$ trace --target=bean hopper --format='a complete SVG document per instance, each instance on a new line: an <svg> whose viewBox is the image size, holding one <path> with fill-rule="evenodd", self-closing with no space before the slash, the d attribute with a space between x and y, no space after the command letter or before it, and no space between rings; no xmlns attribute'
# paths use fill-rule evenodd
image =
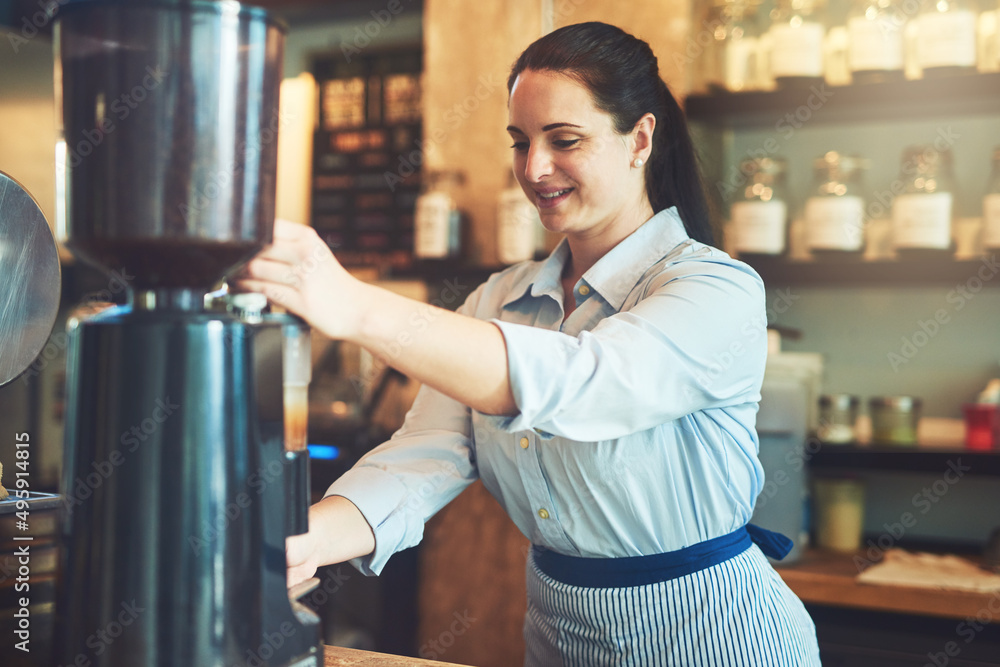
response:
<svg viewBox="0 0 1000 667"><path fill-rule="evenodd" d="M302 667L321 664L318 618L290 595L286 587L285 538L306 531L308 500L308 456L300 417L283 402L282 377L301 389L308 366L308 332L295 317L266 314L261 296L214 299L209 294L228 273L270 241L274 211L279 89L285 29L264 11L231 1L71 0L60 7L55 28L57 109L66 149L57 162L64 209L63 239L79 260L130 278L128 303L74 318L69 327L62 547L57 598L55 664L86 664L104 667L274 665Z"/></svg>

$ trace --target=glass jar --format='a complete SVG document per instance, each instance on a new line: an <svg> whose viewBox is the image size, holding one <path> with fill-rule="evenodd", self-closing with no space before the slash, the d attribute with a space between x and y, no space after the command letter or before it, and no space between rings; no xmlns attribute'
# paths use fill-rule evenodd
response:
<svg viewBox="0 0 1000 667"><path fill-rule="evenodd" d="M1000 248L1000 145L994 148L992 160L993 164L992 171L986 193L983 200L983 245L988 248L995 249Z"/></svg>
<svg viewBox="0 0 1000 667"><path fill-rule="evenodd" d="M845 394L820 395L819 402L819 423L816 434L818 439L824 443L844 444L853 443L856 439L855 424L858 416L859 398L853 395Z"/></svg>
<svg viewBox="0 0 1000 667"><path fill-rule="evenodd" d="M747 179L745 186L739 191L730 208L730 228L733 234L731 249L738 254L760 254L777 255L785 251L788 210L785 186L786 161L781 157L751 158L741 162L740 169Z"/></svg>
<svg viewBox="0 0 1000 667"><path fill-rule="evenodd" d="M537 208L527 197L521 188L512 172L508 173L507 187L499 193L497 213L497 253L500 263L511 264L533 259L539 252L544 251L545 233Z"/></svg>
<svg viewBox="0 0 1000 667"><path fill-rule="evenodd" d="M760 0L714 0L707 12L703 28L711 33L712 40L706 50L703 64L705 81L710 90L740 91L754 88L757 80L757 63L759 30L757 12Z"/></svg>
<svg viewBox="0 0 1000 667"><path fill-rule="evenodd" d="M414 230L414 255L420 259L443 259L457 256L460 252L461 232L461 216L456 204L455 193L463 180L462 173L454 171L433 171L427 173L415 205Z"/></svg>
<svg viewBox="0 0 1000 667"><path fill-rule="evenodd" d="M769 34L771 48L770 61L770 73L779 88L802 87L822 82L824 75L824 44L826 29L823 12L825 0L777 0L775 8L771 11L771 22Z"/></svg>
<svg viewBox="0 0 1000 667"><path fill-rule="evenodd" d="M917 59L925 77L973 73L976 69L976 52L977 12L971 0L921 0L920 10L917 15Z"/></svg>
<svg viewBox="0 0 1000 667"><path fill-rule="evenodd" d="M859 256L863 248L864 230L864 201L861 175L869 163L859 156L845 155L835 151L830 151L814 161L815 186L812 195L807 199L804 213L808 246L813 253L831 251L840 256Z"/></svg>
<svg viewBox="0 0 1000 667"><path fill-rule="evenodd" d="M871 444L876 445L907 446L917 446L917 433L922 403L921 399L908 396L894 396L892 397L874 397L869 400L869 410L872 427L872 433Z"/></svg>
<svg viewBox="0 0 1000 667"><path fill-rule="evenodd" d="M905 254L925 254L929 252L938 255L950 252L952 244L952 228L954 181L952 175L952 155L950 149L940 150L931 145L907 146L902 155L900 178L903 183L903 190L894 200L892 206L892 224L893 244L898 252Z"/></svg>
<svg viewBox="0 0 1000 667"><path fill-rule="evenodd" d="M875 83L904 79L904 31L907 18L900 5L901 0L853 0L847 18L849 39L848 62L854 83Z"/></svg>

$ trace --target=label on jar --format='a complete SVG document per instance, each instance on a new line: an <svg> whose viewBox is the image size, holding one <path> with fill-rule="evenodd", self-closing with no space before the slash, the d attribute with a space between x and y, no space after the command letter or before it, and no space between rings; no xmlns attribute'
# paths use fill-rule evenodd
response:
<svg viewBox="0 0 1000 667"><path fill-rule="evenodd" d="M765 202L761 201L739 202L733 203L731 207L731 228L734 234L733 248L736 252L770 254L779 254L784 251L787 210L785 202L776 200Z"/></svg>
<svg viewBox="0 0 1000 667"><path fill-rule="evenodd" d="M1000 248L1000 194L987 194L983 200L983 246L991 248Z"/></svg>
<svg viewBox="0 0 1000 667"><path fill-rule="evenodd" d="M419 258L443 258L450 255L453 243L453 218L454 206L450 197L445 192L429 192L417 198L414 223L414 255Z"/></svg>
<svg viewBox="0 0 1000 667"><path fill-rule="evenodd" d="M902 70L904 66L904 46L902 26L897 24L892 17L884 16L871 20L861 17L851 18L848 23L849 45L848 61L851 71L867 71L876 70L893 71Z"/></svg>
<svg viewBox="0 0 1000 667"><path fill-rule="evenodd" d="M897 196L892 205L893 241L896 248L912 248L947 249L951 242L951 226L952 194L947 192L938 193L920 193L904 194Z"/></svg>
<svg viewBox="0 0 1000 667"><path fill-rule="evenodd" d="M770 29L771 43L771 73L773 77L823 77L823 66L824 26L817 22L805 21L798 25L784 24L772 25Z"/></svg>
<svg viewBox="0 0 1000 667"><path fill-rule="evenodd" d="M805 210L808 244L811 249L854 251L862 249L863 239L863 225L864 205L862 197L848 195L844 196L811 197L807 200Z"/></svg>
<svg viewBox="0 0 1000 667"><path fill-rule="evenodd" d="M538 236L537 229L541 224L537 210L519 187L502 191L498 203L497 244L498 259L503 263L510 264L532 259L536 250Z"/></svg>
<svg viewBox="0 0 1000 667"><path fill-rule="evenodd" d="M920 66L925 68L953 66L968 67L976 65L976 14L969 10L959 10L946 13L927 13L917 16L918 34L917 52Z"/></svg>

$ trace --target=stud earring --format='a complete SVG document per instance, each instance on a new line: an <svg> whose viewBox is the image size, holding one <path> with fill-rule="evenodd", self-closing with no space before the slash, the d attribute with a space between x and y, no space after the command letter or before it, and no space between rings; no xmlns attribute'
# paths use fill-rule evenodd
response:
<svg viewBox="0 0 1000 667"><path fill-rule="evenodd" d="M634 167L638 168L642 166L644 162L641 158L637 158L633 163Z"/></svg>

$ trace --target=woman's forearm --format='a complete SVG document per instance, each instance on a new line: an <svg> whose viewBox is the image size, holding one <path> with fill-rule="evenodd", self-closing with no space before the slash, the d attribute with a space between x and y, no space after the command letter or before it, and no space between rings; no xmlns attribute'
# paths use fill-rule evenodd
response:
<svg viewBox="0 0 1000 667"><path fill-rule="evenodd" d="M383 358L403 373L476 410L489 414L513 414L515 410L507 367L506 347L501 332L492 324L400 296L352 277L337 261L327 246L311 228L281 220L275 222L274 243L251 261L236 283L243 289L262 292L272 301L303 317L313 326L332 338L354 342Z"/></svg>
<svg viewBox="0 0 1000 667"><path fill-rule="evenodd" d="M491 323L465 316L428 304L412 300L371 285L363 285L364 299L367 305L351 339L380 357L405 374L478 411L488 414L513 414L516 410L511 390L504 339L499 329Z"/></svg>

